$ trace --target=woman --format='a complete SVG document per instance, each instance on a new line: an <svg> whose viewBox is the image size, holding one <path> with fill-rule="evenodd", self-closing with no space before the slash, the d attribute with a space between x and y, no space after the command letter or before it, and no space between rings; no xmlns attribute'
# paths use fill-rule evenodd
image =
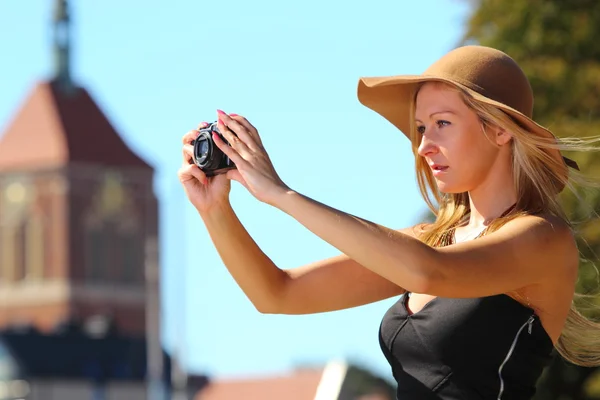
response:
<svg viewBox="0 0 600 400"><path fill-rule="evenodd" d="M483 46L465 46L449 52L421 75L360 79L357 92L361 102L390 121L411 139L420 189L437 218L434 222L396 231L325 206L289 188L276 173L257 131L246 118L218 111L219 128L231 147L214 135L217 146L236 163L237 169L208 179L191 161L194 130L183 136L183 165L178 174L191 203L196 207L226 267L256 308L263 313L302 314L323 312L353 307L404 294L383 317L379 341L398 383L398 399L531 399L535 385L554 348L570 362L585 366L600 365L600 325L583 318L572 305L578 272L578 251L572 230L556 198L569 182L570 168L578 165L561 156L560 149L578 149L577 143L561 141L532 120L533 97L528 80L517 64L507 54ZM280 270L257 246L238 220L228 201L230 179L238 181L259 200L284 211L344 254L291 270Z"/></svg>

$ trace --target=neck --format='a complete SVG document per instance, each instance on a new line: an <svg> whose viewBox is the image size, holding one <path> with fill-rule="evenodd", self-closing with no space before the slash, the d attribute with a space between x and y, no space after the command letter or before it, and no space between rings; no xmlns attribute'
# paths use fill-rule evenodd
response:
<svg viewBox="0 0 600 400"><path fill-rule="evenodd" d="M499 174L495 176L491 176L478 187L476 189L469 192L470 212L469 226L474 228L487 226L494 219L499 217L512 206L517 202L517 195L514 186L512 174Z"/></svg>

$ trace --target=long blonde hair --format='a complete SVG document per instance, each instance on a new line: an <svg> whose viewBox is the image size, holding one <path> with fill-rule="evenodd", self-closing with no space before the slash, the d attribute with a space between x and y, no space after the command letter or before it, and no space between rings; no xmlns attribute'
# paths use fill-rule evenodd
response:
<svg viewBox="0 0 600 400"><path fill-rule="evenodd" d="M530 133L507 114L496 107L477 100L467 91L450 84L435 82L459 93L466 105L477 114L481 122L483 133L487 127L496 126L502 127L513 134L512 149L514 183L517 195L517 203L513 210L505 216L494 220L486 230L491 233L518 216L546 213L557 216L573 227L561 205L558 193L566 186L575 191L574 183L586 186L596 186L593 181L575 171L565 174L562 161L552 156L547 149L557 149L571 151L582 151L599 150L593 145L600 141L598 137L586 139L570 138L561 138L558 142ZM469 193L443 193L438 189L428 164L417 152L421 137L417 132L414 121L411 117L410 137L415 158L418 184L422 195L430 209L436 217L434 222L422 225L419 234L420 240L432 246L438 246L442 237L467 219L470 213ZM587 319L576 308L576 300L593 297L575 292L564 327L555 348L563 358L574 364L587 367L600 366L600 323ZM422 84L414 94L410 112L414 116L416 96Z"/></svg>

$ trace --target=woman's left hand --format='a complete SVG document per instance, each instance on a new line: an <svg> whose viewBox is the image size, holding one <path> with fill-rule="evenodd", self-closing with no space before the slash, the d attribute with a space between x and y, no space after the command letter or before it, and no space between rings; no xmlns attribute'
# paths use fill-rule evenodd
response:
<svg viewBox="0 0 600 400"><path fill-rule="evenodd" d="M278 176L255 127L243 117L235 114L229 115L218 109L218 128L230 145L224 142L217 134L213 133L213 139L215 143L235 164L237 168L226 172L226 178L240 182L257 200L274 206L277 197L286 193L289 189Z"/></svg>

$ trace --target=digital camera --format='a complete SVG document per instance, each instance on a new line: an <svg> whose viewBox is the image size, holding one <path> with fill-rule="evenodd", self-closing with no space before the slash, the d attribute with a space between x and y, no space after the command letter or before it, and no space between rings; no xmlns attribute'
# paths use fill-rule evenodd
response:
<svg viewBox="0 0 600 400"><path fill-rule="evenodd" d="M236 168L234 162L220 150L213 140L212 135L214 131L223 141L229 145L229 143L224 137L218 129L216 121L208 126L198 130L198 136L192 141L193 149L193 161L205 174L208 177L223 173L228 170Z"/></svg>

